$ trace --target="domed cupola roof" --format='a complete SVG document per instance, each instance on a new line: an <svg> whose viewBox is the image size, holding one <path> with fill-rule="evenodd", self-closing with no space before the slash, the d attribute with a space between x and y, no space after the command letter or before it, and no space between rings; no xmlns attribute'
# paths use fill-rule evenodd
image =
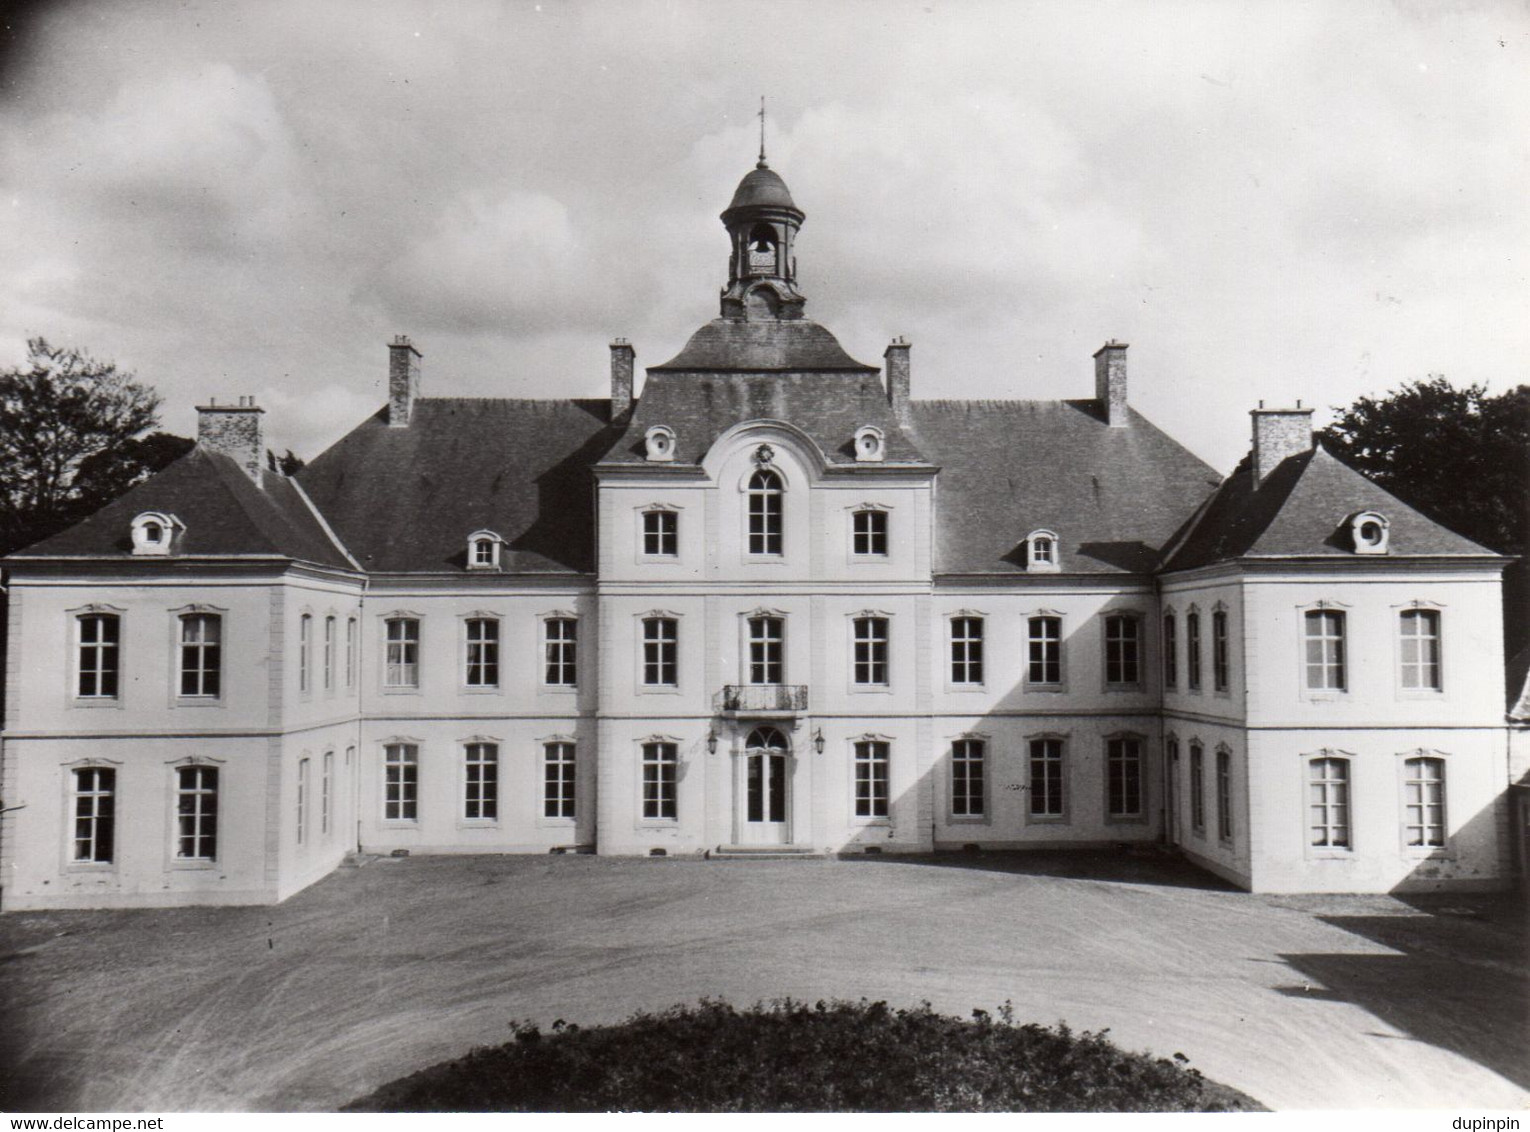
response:
<svg viewBox="0 0 1530 1132"><path fill-rule="evenodd" d="M726 223L729 216L738 210L753 208L778 208L799 212L783 179L762 161L740 181L729 206L722 216Z"/></svg>

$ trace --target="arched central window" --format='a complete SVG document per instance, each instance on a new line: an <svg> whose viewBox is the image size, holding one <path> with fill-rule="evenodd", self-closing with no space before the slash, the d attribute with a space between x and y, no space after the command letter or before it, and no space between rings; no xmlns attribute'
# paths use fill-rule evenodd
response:
<svg viewBox="0 0 1530 1132"><path fill-rule="evenodd" d="M782 549L783 487L781 477L773 470L765 468L755 472L748 482L749 553L753 555L781 555Z"/></svg>

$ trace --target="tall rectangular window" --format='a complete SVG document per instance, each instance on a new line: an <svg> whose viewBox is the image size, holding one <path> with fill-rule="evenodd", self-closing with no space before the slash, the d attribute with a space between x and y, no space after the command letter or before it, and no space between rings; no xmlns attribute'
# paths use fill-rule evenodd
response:
<svg viewBox="0 0 1530 1132"><path fill-rule="evenodd" d="M348 690L355 687L355 674L357 655L357 633L358 627L356 618L349 618L346 625L345 658L345 685Z"/></svg>
<svg viewBox="0 0 1530 1132"><path fill-rule="evenodd" d="M643 818L649 820L677 820L677 779L678 761L676 744L666 742L649 742L642 746Z"/></svg>
<svg viewBox="0 0 1530 1132"><path fill-rule="evenodd" d="M1349 766L1348 759L1325 757L1309 760L1309 789L1310 845L1317 847L1349 848L1350 844L1349 791Z"/></svg>
<svg viewBox="0 0 1530 1132"><path fill-rule="evenodd" d="M325 619L324 625L322 678L323 682L323 687L326 692L333 689L335 682L336 618L328 615Z"/></svg>
<svg viewBox="0 0 1530 1132"><path fill-rule="evenodd" d="M1401 673L1403 689L1437 691L1442 688L1441 669L1441 634L1440 615L1438 611L1425 609L1403 610L1400 615Z"/></svg>
<svg viewBox="0 0 1530 1132"><path fill-rule="evenodd" d="M312 646L312 615L304 613L300 617L298 671L300 692L307 693L311 690Z"/></svg>
<svg viewBox="0 0 1530 1132"><path fill-rule="evenodd" d="M1308 689L1342 691L1346 688L1345 627L1344 612L1331 610L1314 610L1304 613L1306 685Z"/></svg>
<svg viewBox="0 0 1530 1132"><path fill-rule="evenodd" d="M678 685L678 625L675 620L667 618L651 618L643 620L643 684L649 686L674 687Z"/></svg>
<svg viewBox="0 0 1530 1132"><path fill-rule="evenodd" d="M551 742L544 745L544 817L551 818L573 819L576 815L575 807L576 787L575 760L575 745L567 742Z"/></svg>
<svg viewBox="0 0 1530 1132"><path fill-rule="evenodd" d="M324 753L322 766L320 807L321 827L321 834L328 836L333 826L334 772L334 751Z"/></svg>
<svg viewBox="0 0 1530 1132"><path fill-rule="evenodd" d="M776 685L784 682L784 620L776 617L756 617L748 619L749 644L749 683L755 685Z"/></svg>
<svg viewBox="0 0 1530 1132"><path fill-rule="evenodd" d="M1213 687L1216 692L1228 692L1230 680L1229 661L1228 616L1224 610L1215 610L1212 615L1213 645Z"/></svg>
<svg viewBox="0 0 1530 1132"><path fill-rule="evenodd" d="M1224 749L1216 752L1216 771L1218 810L1218 836L1221 841L1230 841L1233 835L1231 770L1231 754Z"/></svg>
<svg viewBox="0 0 1530 1132"><path fill-rule="evenodd" d="M1126 736L1107 739L1107 814L1112 817L1140 817L1143 813L1141 740L1135 737Z"/></svg>
<svg viewBox="0 0 1530 1132"><path fill-rule="evenodd" d="M748 546L750 555L780 555L783 549L783 485L779 474L768 468L763 468L753 474L748 485Z"/></svg>
<svg viewBox="0 0 1530 1132"><path fill-rule="evenodd" d="M499 683L499 621L491 618L471 618L466 621L466 684L470 687L497 687Z"/></svg>
<svg viewBox="0 0 1530 1132"><path fill-rule="evenodd" d="M1063 740L1059 738L1034 738L1029 741L1029 812L1032 817L1062 817L1064 813L1064 753Z"/></svg>
<svg viewBox="0 0 1530 1132"><path fill-rule="evenodd" d="M1178 685L1178 662L1177 621L1174 614L1170 613L1163 616L1163 660L1164 672L1163 677L1165 689L1175 689Z"/></svg>
<svg viewBox="0 0 1530 1132"><path fill-rule="evenodd" d="M385 685L392 688L419 687L419 620L411 618L392 618L386 621L385 662Z"/></svg>
<svg viewBox="0 0 1530 1132"><path fill-rule="evenodd" d="M861 686L886 686L888 682L888 620L880 617L860 617L853 622L854 642L853 674L855 684Z"/></svg>
<svg viewBox="0 0 1530 1132"><path fill-rule="evenodd" d="M221 690L221 617L214 614L191 614L180 617L180 696L218 698Z"/></svg>
<svg viewBox="0 0 1530 1132"><path fill-rule="evenodd" d="M418 758L418 747L413 744L397 743L385 745L384 819L395 821L416 821L417 817L419 769Z"/></svg>
<svg viewBox="0 0 1530 1132"><path fill-rule="evenodd" d="M176 859L212 861L217 855L218 796L219 774L217 768L206 766L185 766L177 769L176 801L177 822Z"/></svg>
<svg viewBox="0 0 1530 1132"><path fill-rule="evenodd" d="M985 742L978 739L960 739L952 743L952 785L951 812L953 817L983 817L986 811Z"/></svg>
<svg viewBox="0 0 1530 1132"><path fill-rule="evenodd" d="M643 512L643 544L644 554L652 556L675 557L678 553L678 516L675 512L658 510Z"/></svg>
<svg viewBox="0 0 1530 1132"><path fill-rule="evenodd" d="M74 770L74 839L73 859L77 862L111 863L114 859L115 807L115 768L86 767Z"/></svg>
<svg viewBox="0 0 1530 1132"><path fill-rule="evenodd" d="M499 750L495 743L473 742L465 746L465 781L464 820L497 820Z"/></svg>
<svg viewBox="0 0 1530 1132"><path fill-rule="evenodd" d="M1192 827L1198 833L1204 834L1205 824L1204 768L1203 749L1200 743L1192 742L1189 747L1190 769L1190 810Z"/></svg>
<svg viewBox="0 0 1530 1132"><path fill-rule="evenodd" d="M888 534L887 513L875 510L859 510L853 514L853 553L857 556L886 556L888 552Z"/></svg>
<svg viewBox="0 0 1530 1132"><path fill-rule="evenodd" d="M299 760L298 765L295 822L296 841L300 845L307 841L310 799L310 759L305 757Z"/></svg>
<svg viewBox="0 0 1530 1132"><path fill-rule="evenodd" d="M114 699L118 696L119 671L120 618L113 614L87 614L76 618L78 637L78 656L77 695L82 698Z"/></svg>
<svg viewBox="0 0 1530 1132"><path fill-rule="evenodd" d="M1054 616L1037 616L1029 618L1028 629L1029 661L1027 671L1027 682L1033 685L1058 685L1062 682L1061 665L1061 619Z"/></svg>
<svg viewBox="0 0 1530 1132"><path fill-rule="evenodd" d="M1140 623L1137 617L1127 615L1110 615L1105 620L1106 671L1104 676L1108 685L1136 685L1140 683Z"/></svg>
<svg viewBox="0 0 1530 1132"><path fill-rule="evenodd" d="M1198 611L1190 611L1186 617L1186 632L1187 688L1191 691L1200 691L1202 685L1200 616Z"/></svg>
<svg viewBox="0 0 1530 1132"><path fill-rule="evenodd" d="M854 744L855 800L855 816L870 818L884 818L888 816L889 791L889 745L883 740L860 740Z"/></svg>
<svg viewBox="0 0 1530 1132"><path fill-rule="evenodd" d="M1443 759L1431 757L1414 757L1404 761L1404 829L1406 844L1413 847L1444 847L1446 827L1445 810L1445 763Z"/></svg>
<svg viewBox="0 0 1530 1132"><path fill-rule="evenodd" d="M563 687L575 687L577 680L577 620L570 618L549 618L544 623L544 683L550 686Z"/></svg>
<svg viewBox="0 0 1530 1132"><path fill-rule="evenodd" d="M981 685L984 681L984 622L982 618L961 616L950 619L951 683L961 685Z"/></svg>

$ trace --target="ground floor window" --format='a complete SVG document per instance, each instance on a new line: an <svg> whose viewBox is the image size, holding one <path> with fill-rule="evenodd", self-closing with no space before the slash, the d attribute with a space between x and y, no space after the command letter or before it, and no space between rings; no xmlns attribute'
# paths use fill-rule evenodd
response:
<svg viewBox="0 0 1530 1132"><path fill-rule="evenodd" d="M115 769L103 767L87 767L74 770L74 810L75 822L73 859L78 862L111 863L114 859L115 791Z"/></svg>
<svg viewBox="0 0 1530 1132"><path fill-rule="evenodd" d="M889 787L889 743L878 740L864 740L855 742L855 813L856 817L883 818L888 817Z"/></svg>
<svg viewBox="0 0 1530 1132"><path fill-rule="evenodd" d="M1034 738L1029 741L1030 780L1029 809L1031 816L1041 818L1060 817L1064 816L1064 753L1063 740L1059 738Z"/></svg>
<svg viewBox="0 0 1530 1132"><path fill-rule="evenodd" d="M215 860L217 853L218 794L219 776L218 768L205 766L186 766L177 769L177 837L176 858L184 860Z"/></svg>
<svg viewBox="0 0 1530 1132"><path fill-rule="evenodd" d="M417 821L418 775L418 747L413 744L398 743L385 745L385 776L384 819L395 821Z"/></svg>
<svg viewBox="0 0 1530 1132"><path fill-rule="evenodd" d="M1139 817L1143 814L1141 741L1135 737L1126 736L1107 739L1107 812L1110 817Z"/></svg>
<svg viewBox="0 0 1530 1132"><path fill-rule="evenodd" d="M1230 841L1233 835L1231 775L1231 754L1224 749L1216 752L1216 767L1218 810L1218 836L1221 841Z"/></svg>
<svg viewBox="0 0 1530 1132"><path fill-rule="evenodd" d="M952 748L952 785L951 812L953 817L983 817L986 811L985 742L979 739L962 739L954 742Z"/></svg>
<svg viewBox="0 0 1530 1132"><path fill-rule="evenodd" d="M310 759L305 757L299 760L298 767L295 822L296 826L296 842L301 845L307 841L307 832L310 780Z"/></svg>
<svg viewBox="0 0 1530 1132"><path fill-rule="evenodd" d="M1404 824L1406 844L1412 847L1443 847L1445 843L1445 804L1444 759L1430 757L1416 757L1405 760L1404 792L1405 803Z"/></svg>
<svg viewBox="0 0 1530 1132"><path fill-rule="evenodd" d="M499 753L497 744L485 742L472 742L465 746L465 797L464 820L481 820L488 821L497 819Z"/></svg>
<svg viewBox="0 0 1530 1132"><path fill-rule="evenodd" d="M677 781L678 759L676 744L668 742L648 742L642 747L643 795L643 818L649 820L677 820Z"/></svg>
<svg viewBox="0 0 1530 1132"><path fill-rule="evenodd" d="M571 819L575 817L575 744L564 742L552 742L544 745L544 817Z"/></svg>
<svg viewBox="0 0 1530 1132"><path fill-rule="evenodd" d="M1309 760L1309 773L1310 844L1315 847L1350 848L1349 783L1349 766L1348 759L1325 757Z"/></svg>
<svg viewBox="0 0 1530 1132"><path fill-rule="evenodd" d="M1203 749L1200 743L1192 742L1189 747L1190 769L1190 807L1192 828L1196 833L1205 834L1205 807L1204 784Z"/></svg>

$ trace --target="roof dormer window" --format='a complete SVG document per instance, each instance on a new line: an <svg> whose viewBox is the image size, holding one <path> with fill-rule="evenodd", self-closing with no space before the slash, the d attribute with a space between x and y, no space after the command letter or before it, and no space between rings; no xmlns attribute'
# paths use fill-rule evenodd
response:
<svg viewBox="0 0 1530 1132"><path fill-rule="evenodd" d="M645 435L645 456L649 462L672 462L674 457L675 432L665 425L657 425L648 429Z"/></svg>
<svg viewBox="0 0 1530 1132"><path fill-rule="evenodd" d="M479 530L468 537L467 565L470 570L496 570L500 568L500 550L504 540L494 532L486 530Z"/></svg>
<svg viewBox="0 0 1530 1132"><path fill-rule="evenodd" d="M874 426L867 425L856 429L854 443L856 462L879 462L884 459L885 441L883 433Z"/></svg>
<svg viewBox="0 0 1530 1132"><path fill-rule="evenodd" d="M1373 511L1365 511L1352 516L1347 520L1353 552L1359 554L1387 554L1389 545L1389 522L1384 515Z"/></svg>
<svg viewBox="0 0 1530 1132"><path fill-rule="evenodd" d="M154 512L146 512L135 517L131 525L132 552L136 555L170 555L179 532L184 531L184 526L175 516Z"/></svg>
<svg viewBox="0 0 1530 1132"><path fill-rule="evenodd" d="M1031 533L1025 540L1026 553L1025 557L1026 567L1029 572L1057 572L1059 568L1058 536L1053 532L1046 530L1039 530Z"/></svg>

